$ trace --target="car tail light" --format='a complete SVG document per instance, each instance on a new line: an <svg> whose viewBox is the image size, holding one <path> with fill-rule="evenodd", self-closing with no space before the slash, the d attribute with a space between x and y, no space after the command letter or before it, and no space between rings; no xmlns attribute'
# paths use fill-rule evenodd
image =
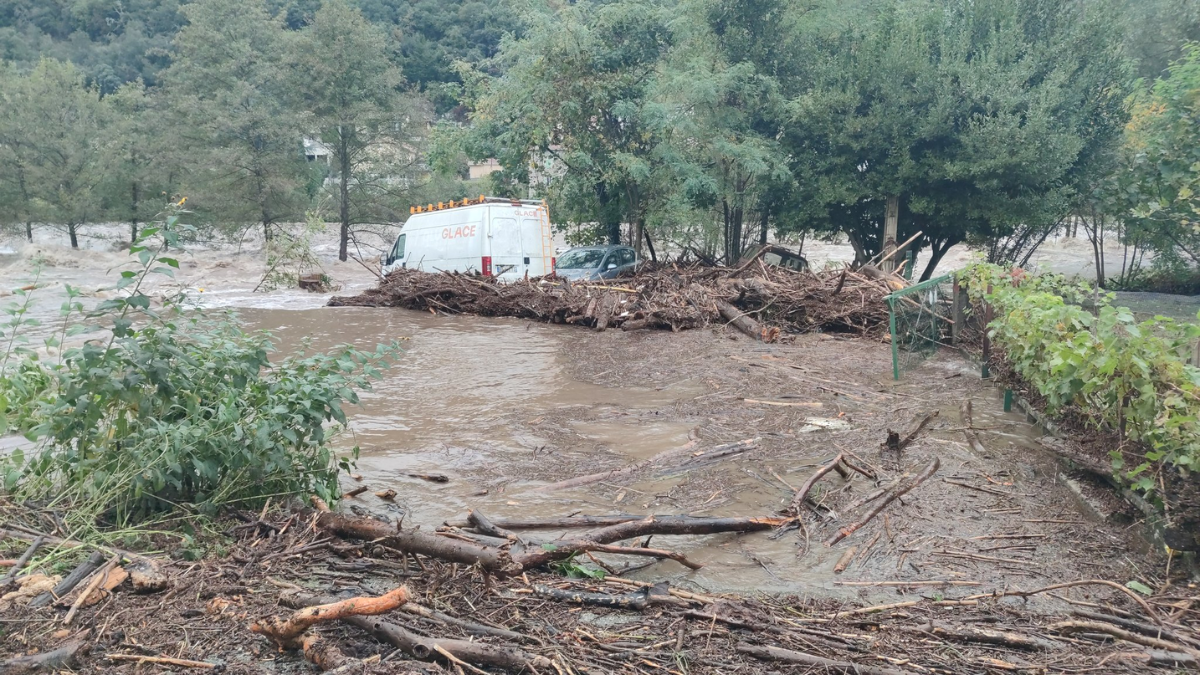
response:
<svg viewBox="0 0 1200 675"><path fill-rule="evenodd" d="M483 256L481 259L481 267L483 276L492 276L492 260L491 256Z"/></svg>

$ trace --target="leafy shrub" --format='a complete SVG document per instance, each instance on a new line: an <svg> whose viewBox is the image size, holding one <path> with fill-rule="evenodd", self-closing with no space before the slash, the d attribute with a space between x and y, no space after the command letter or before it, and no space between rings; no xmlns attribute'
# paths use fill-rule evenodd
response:
<svg viewBox="0 0 1200 675"><path fill-rule="evenodd" d="M3 461L4 489L18 496L68 507L68 523L86 530L100 515L107 524L119 526L176 508L212 514L224 505L254 506L273 496L316 494L327 500L336 498L338 465L348 468L348 460L337 460L329 445L328 423L345 424L344 403L358 403L357 394L398 349L394 344L368 353L346 346L327 354L289 356L273 364L268 357L274 347L268 333L245 333L228 313L211 314L186 304L181 294L156 305L141 289L148 274L172 275L178 263L164 251L179 248L178 219L172 215L159 227L146 229L131 250L138 263L120 274L120 298L105 301L86 316L92 330L103 325L101 336L62 352L58 363L45 362L27 349L4 359L0 384L0 401L6 413L5 426L14 427L38 443L30 454L18 450ZM83 308L71 299L64 306L64 325Z"/></svg>
<svg viewBox="0 0 1200 675"><path fill-rule="evenodd" d="M1163 461L1186 471L1200 470L1200 369L1186 364L1185 357L1194 341L1200 337L1200 325L1183 323L1161 316L1138 323L1129 309L1111 306L1111 296L1051 275L1015 278L997 266L978 264L966 270L966 285L973 300L992 303L996 319L987 327L995 344L1003 350L1016 371L1042 394L1052 411L1075 405L1094 425L1108 427L1145 449L1144 457L1124 475L1145 491L1155 486L1152 469ZM1125 458L1119 449L1113 452L1114 470L1126 469ZM1094 312L1080 305L1090 299Z"/></svg>

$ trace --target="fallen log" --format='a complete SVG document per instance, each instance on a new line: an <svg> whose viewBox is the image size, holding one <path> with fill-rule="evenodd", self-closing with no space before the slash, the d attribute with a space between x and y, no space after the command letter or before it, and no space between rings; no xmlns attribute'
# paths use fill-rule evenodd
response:
<svg viewBox="0 0 1200 675"><path fill-rule="evenodd" d="M499 645L455 639L446 639L421 636L397 625L379 619L360 616L350 616L340 620L369 632L375 638L402 650L411 656L423 660L431 660L437 656L439 647L459 659L477 665L497 667L520 672L531 666L540 672L553 672L552 662L544 657L528 653L513 645ZM292 595L281 598L281 602L291 607L306 607L337 602L339 598L327 596Z"/></svg>
<svg viewBox="0 0 1200 675"><path fill-rule="evenodd" d="M868 523L891 503L919 485L935 473L940 466L940 459L935 457L931 463L915 478L909 481L901 483L894 489L862 519L850 525L839 529L830 539L825 542L825 546L831 547L852 534Z"/></svg>
<svg viewBox="0 0 1200 675"><path fill-rule="evenodd" d="M1027 636L1007 631L1001 631L965 626L949 626L930 622L929 624L911 629L947 640L959 642L997 645L1030 651L1048 651L1063 647L1061 643L1032 636Z"/></svg>
<svg viewBox="0 0 1200 675"><path fill-rule="evenodd" d="M766 661L777 661L804 665L821 669L821 672L840 673L851 675L908 675L907 672L890 668L877 667L859 663L833 660L797 651L769 646L754 645L742 642L736 645L736 651Z"/></svg>
<svg viewBox="0 0 1200 675"><path fill-rule="evenodd" d="M435 535L415 530L397 530L385 523L373 519L356 517L330 512L321 512L316 525L333 534L368 541L378 541L387 546L406 552L469 565L477 564L485 570L501 574L519 573L523 567L514 564L507 551L501 549Z"/></svg>
<svg viewBox="0 0 1200 675"><path fill-rule="evenodd" d="M1186 654L1194 658L1200 658L1200 650L1168 640L1137 634L1107 623L1095 621L1066 621L1052 624L1047 629L1067 634L1079 632L1106 634L1121 640L1170 652Z"/></svg>
<svg viewBox="0 0 1200 675"><path fill-rule="evenodd" d="M86 640L91 630L85 630L76 637L53 650L37 654L13 658L0 663L0 675L22 675L26 673L45 672L53 672L67 668L75 667L78 657L88 652L89 647Z"/></svg>
<svg viewBox="0 0 1200 675"><path fill-rule="evenodd" d="M561 529L602 527L627 522L641 520L651 516L643 515L616 515L614 516L573 516L558 518L533 518L529 519L515 518L490 518L491 522L497 527L510 530L525 529ZM469 519L448 520L443 523L446 527L465 528L472 527L473 523ZM652 516L657 518L665 518L673 516Z"/></svg>
<svg viewBox="0 0 1200 675"><path fill-rule="evenodd" d="M102 552L95 551L85 561L78 566L51 591L42 594L31 600L28 606L33 608L46 606L66 595L100 566L104 562L105 556Z"/></svg>
<svg viewBox="0 0 1200 675"><path fill-rule="evenodd" d="M533 585L535 595L573 604L587 605L621 609L642 610L653 604L681 604L688 605L687 601L671 597L665 582L633 592L619 595L561 589L538 584Z"/></svg>
<svg viewBox="0 0 1200 675"><path fill-rule="evenodd" d="M774 329L774 335L756 321L728 303L717 299L715 303L722 318L746 335L756 340L764 342L773 342L778 333L778 329Z"/></svg>
<svg viewBox="0 0 1200 675"><path fill-rule="evenodd" d="M249 625L250 632L266 635L282 649L292 649L301 646L301 638L308 629L315 624L355 616L372 616L385 613L402 605L408 600L409 594L406 586L400 586L384 595L376 597L356 597L304 608L297 611L285 619L277 617L257 621Z"/></svg>

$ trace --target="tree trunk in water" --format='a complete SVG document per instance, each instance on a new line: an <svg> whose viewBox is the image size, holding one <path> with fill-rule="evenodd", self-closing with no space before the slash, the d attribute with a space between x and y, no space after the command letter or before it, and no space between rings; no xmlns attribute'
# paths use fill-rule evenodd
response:
<svg viewBox="0 0 1200 675"><path fill-rule="evenodd" d="M643 226L642 230L645 242L650 254L652 261L657 262L656 254L651 238L649 231Z"/></svg>
<svg viewBox="0 0 1200 675"><path fill-rule="evenodd" d="M744 214L741 207L730 207L727 201L723 201L722 205L725 224L725 252L726 264L732 266L738 262L742 251L743 223Z"/></svg>
<svg viewBox="0 0 1200 675"><path fill-rule="evenodd" d="M26 233L27 239L31 244L33 241L32 225L31 221L26 221Z"/></svg>
<svg viewBox="0 0 1200 675"><path fill-rule="evenodd" d="M952 246L959 242L949 239L940 242L932 239L930 248L931 256L921 275L919 281L925 281L932 278L933 273L937 266Z"/></svg>
<svg viewBox="0 0 1200 675"><path fill-rule="evenodd" d="M884 255L891 253L897 247L899 203L899 196L892 196L887 198L882 249ZM880 265L883 271L890 273L896 269L897 261L893 258L885 261Z"/></svg>
<svg viewBox="0 0 1200 675"><path fill-rule="evenodd" d="M131 183L131 244L137 241L138 234L138 217L139 195L139 184L135 181Z"/></svg>
<svg viewBox="0 0 1200 675"><path fill-rule="evenodd" d="M759 244L762 245L767 245L770 217L769 209L764 208L761 214L760 219Z"/></svg>
<svg viewBox="0 0 1200 675"><path fill-rule="evenodd" d="M70 242L72 249L79 249L77 234L77 225L74 223L68 223L68 229Z"/></svg>
<svg viewBox="0 0 1200 675"><path fill-rule="evenodd" d="M349 186L351 164L348 152L348 140L343 132L339 128L339 169L340 173L339 190L340 205L339 212L340 225L339 242L339 260L345 262L348 258L348 243L350 231L350 219Z"/></svg>

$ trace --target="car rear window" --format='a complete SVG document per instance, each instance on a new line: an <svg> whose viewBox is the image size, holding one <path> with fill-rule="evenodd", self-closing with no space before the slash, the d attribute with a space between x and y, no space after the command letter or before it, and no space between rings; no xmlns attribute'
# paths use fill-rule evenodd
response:
<svg viewBox="0 0 1200 675"><path fill-rule="evenodd" d="M557 260L556 269L593 269L599 266L604 256L605 250L589 249L591 250L583 250L569 251Z"/></svg>

